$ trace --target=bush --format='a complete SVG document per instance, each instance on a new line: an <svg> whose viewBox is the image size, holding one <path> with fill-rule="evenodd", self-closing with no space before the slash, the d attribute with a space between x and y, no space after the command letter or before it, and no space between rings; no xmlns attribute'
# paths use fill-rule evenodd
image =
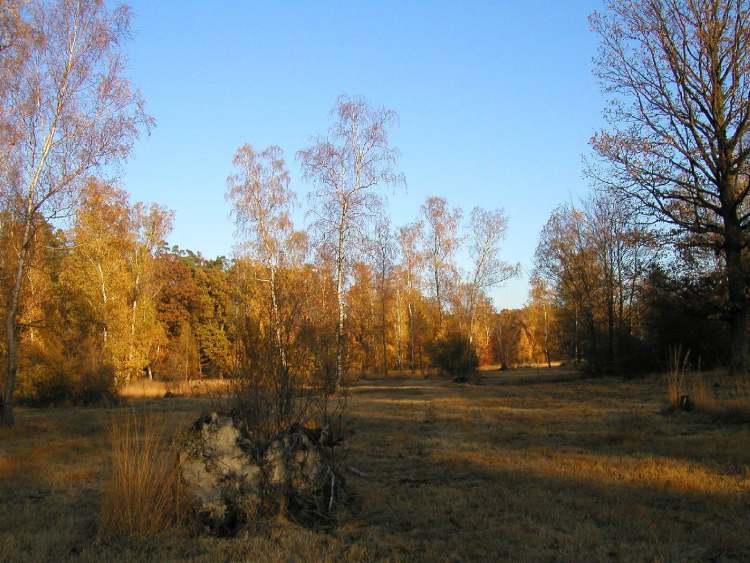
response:
<svg viewBox="0 0 750 563"><path fill-rule="evenodd" d="M240 420L243 428L251 442L261 451L280 433L294 426L303 426L310 422L312 405L316 389L305 387L301 378L293 376L289 371L273 365L248 367L233 379L229 388L229 408L232 414Z"/></svg>
<svg viewBox="0 0 750 563"><path fill-rule="evenodd" d="M466 381L470 375L474 374L479 364L478 356L474 347L467 337L459 333L452 333L432 343L428 351L432 365L451 376L458 381Z"/></svg>
<svg viewBox="0 0 750 563"><path fill-rule="evenodd" d="M101 366L94 368L79 370L65 365L47 369L42 373L37 373L31 382L23 388L23 392L19 395L19 402L28 406L43 407L65 405L115 404L119 401L115 383L114 370L108 366Z"/></svg>

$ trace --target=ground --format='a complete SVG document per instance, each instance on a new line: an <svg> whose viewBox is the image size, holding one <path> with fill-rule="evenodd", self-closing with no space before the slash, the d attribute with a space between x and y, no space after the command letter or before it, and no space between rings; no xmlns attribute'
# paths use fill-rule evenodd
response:
<svg viewBox="0 0 750 563"><path fill-rule="evenodd" d="M696 413L662 414L665 398L664 382L656 377L628 383L618 379L580 379L561 369L486 374L481 385L457 384L437 378L362 381L351 388L351 430L348 483L360 499L361 509L330 533L315 532L287 525L271 524L242 539L217 539L174 534L152 543L108 542L97 539L99 501L108 472L109 447L107 425L123 408L19 409L17 429L0 431L0 561L125 560L410 561L750 561L750 424L722 424ZM206 398L130 399L131 405L155 412L171 425L185 424L212 402Z"/></svg>

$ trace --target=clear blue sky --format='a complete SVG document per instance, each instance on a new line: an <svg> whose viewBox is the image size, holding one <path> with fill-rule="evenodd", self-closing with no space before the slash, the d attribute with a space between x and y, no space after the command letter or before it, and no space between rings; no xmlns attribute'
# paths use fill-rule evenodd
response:
<svg viewBox="0 0 750 563"><path fill-rule="evenodd" d="M134 0L133 41L128 46L131 75L158 124L150 136L140 139L122 173L122 184L137 200L154 201L176 210L176 223L169 242L210 256L231 254L234 232L223 196L234 150L247 141L260 148L273 143L285 149L293 176L293 186L304 203L308 187L301 178L294 153L308 144L311 136L326 131L330 109L339 94L363 95L374 105L390 107L400 114L400 124L391 137L401 152L400 167L407 177L408 191L389 195L393 222L397 226L414 219L423 200L437 194L468 213L473 206L504 207L510 220L503 258L521 263L525 275L492 293L499 307L519 307L527 298L527 277L540 229L555 205L583 196L589 188L580 171L591 133L601 125L602 97L590 69L597 42L588 27L587 16L601 4L595 0L460 2L352 1L216 2Z"/></svg>

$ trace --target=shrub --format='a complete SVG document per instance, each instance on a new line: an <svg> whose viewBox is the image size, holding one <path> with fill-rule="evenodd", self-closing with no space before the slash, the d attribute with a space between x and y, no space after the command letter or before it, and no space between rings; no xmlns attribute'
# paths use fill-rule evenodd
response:
<svg viewBox="0 0 750 563"><path fill-rule="evenodd" d="M316 389L304 385L302 380L281 367L270 365L248 367L235 377L230 386L229 407L233 415L239 419L249 439L257 448L262 449L281 432L295 425L303 426L310 421L312 405Z"/></svg>
<svg viewBox="0 0 750 563"><path fill-rule="evenodd" d="M104 537L123 537L143 540L153 538L176 527L183 521L184 509L178 466L178 455L175 440L169 438L154 417L137 416L132 410L128 415L113 418L111 428L112 452L111 476L104 490L100 515L101 533Z"/></svg>
<svg viewBox="0 0 750 563"><path fill-rule="evenodd" d="M432 365L457 380L464 381L471 375L475 373L479 363L478 357L474 347L467 337L459 333L449 333L448 335L432 343L428 351Z"/></svg>
<svg viewBox="0 0 750 563"><path fill-rule="evenodd" d="M118 400L113 368L105 365L87 369L79 369L69 366L62 365L47 368L43 373L37 373L31 382L25 386L22 393L19 397L19 402L31 406L42 407L66 405L116 404Z"/></svg>

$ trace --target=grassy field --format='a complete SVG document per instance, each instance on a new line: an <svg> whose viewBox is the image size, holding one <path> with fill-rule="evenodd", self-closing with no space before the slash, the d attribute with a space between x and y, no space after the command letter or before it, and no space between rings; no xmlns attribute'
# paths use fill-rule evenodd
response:
<svg viewBox="0 0 750 563"><path fill-rule="evenodd" d="M131 560L404 561L750 561L750 424L720 424L698 413L661 414L666 394L662 380L629 382L613 379L581 379L562 369L539 369L501 374L488 371L481 385L460 385L438 379L394 379L366 381L352 387L349 464L368 476L348 475L348 483L361 500L361 509L330 533L317 533L289 525L267 524L241 539L217 539L177 533L149 543L107 542L98 538L99 506L109 468L110 444L107 430L113 416L122 416L127 409L19 409L19 424L16 430L0 432L0 561ZM154 413L170 426L184 425L212 402L208 397L130 399L130 404Z"/></svg>

